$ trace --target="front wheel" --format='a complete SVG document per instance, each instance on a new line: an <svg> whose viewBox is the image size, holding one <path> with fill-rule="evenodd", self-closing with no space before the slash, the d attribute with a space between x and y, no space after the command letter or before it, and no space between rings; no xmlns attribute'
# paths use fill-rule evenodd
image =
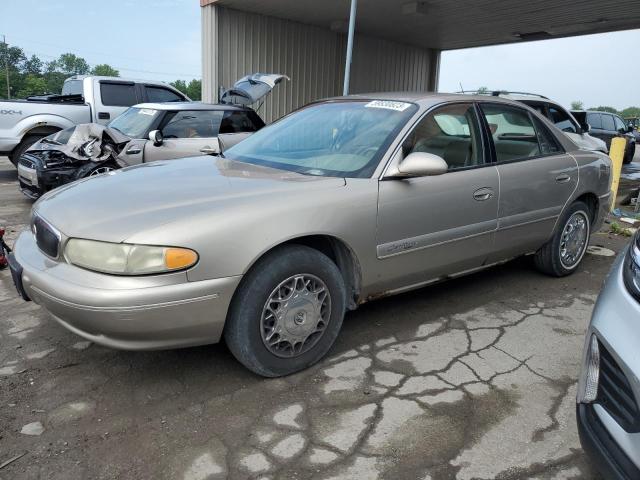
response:
<svg viewBox="0 0 640 480"><path fill-rule="evenodd" d="M84 178L92 177L108 173L115 170L120 168L110 162L108 162L95 165L89 164L84 166L77 171L76 176L77 179Z"/></svg>
<svg viewBox="0 0 640 480"><path fill-rule="evenodd" d="M287 375L309 367L323 357L333 344L340 330L344 316L346 299L343 279L339 270L332 260L317 250L302 245L290 245L274 250L258 261L241 282L230 307L224 334L227 345L236 358L251 371L266 377L275 377Z"/></svg>
<svg viewBox="0 0 640 480"><path fill-rule="evenodd" d="M585 203L578 201L572 204L563 214L559 221L553 236L534 256L534 261L537 268L542 272L552 276L560 277L568 275L575 271L585 254L589 242L591 223L590 209Z"/></svg>

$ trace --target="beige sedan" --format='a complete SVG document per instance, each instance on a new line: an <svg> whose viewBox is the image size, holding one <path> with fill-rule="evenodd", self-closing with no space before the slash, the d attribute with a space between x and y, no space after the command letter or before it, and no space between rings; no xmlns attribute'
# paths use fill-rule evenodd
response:
<svg viewBox="0 0 640 480"><path fill-rule="evenodd" d="M345 312L367 301L472 272L529 253L541 271L557 277L575 272L584 254L592 231L598 228L610 204L610 159L602 153L582 151L543 117L522 104L498 98L432 94L383 94L332 99L308 105L258 132L225 152L224 157L204 157L139 165L68 185L46 195L34 205L32 228L18 238L10 264L19 293L43 306L63 327L97 343L121 349L156 349L214 343L224 339L240 362L262 376L281 376L307 367L326 355L339 333Z"/></svg>

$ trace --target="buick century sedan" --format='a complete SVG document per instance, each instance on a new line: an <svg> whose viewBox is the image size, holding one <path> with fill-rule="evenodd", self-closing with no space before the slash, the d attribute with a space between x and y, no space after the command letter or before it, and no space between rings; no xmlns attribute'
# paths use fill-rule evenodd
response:
<svg viewBox="0 0 640 480"><path fill-rule="evenodd" d="M469 273L529 253L538 269L551 276L565 276L575 271L584 256L591 232L599 227L610 204L610 160L605 154L581 150L535 110L510 100L480 96L429 94L375 94L331 99L313 103L285 117L219 155L142 164L66 185L43 196L33 207L31 230L20 234L9 262L18 291L47 310L62 326L96 343L119 349L161 349L214 343L223 339L240 362L259 375L276 377L304 369L323 357L337 338L346 312L367 301Z"/></svg>

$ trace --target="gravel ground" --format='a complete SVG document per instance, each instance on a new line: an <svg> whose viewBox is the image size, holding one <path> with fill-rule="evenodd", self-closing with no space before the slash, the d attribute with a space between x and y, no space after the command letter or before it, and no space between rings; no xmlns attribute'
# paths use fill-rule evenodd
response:
<svg viewBox="0 0 640 480"><path fill-rule="evenodd" d="M575 392L584 334L594 302L613 257L589 254L575 275L560 280L537 274L526 257L467 277L371 303L347 315L343 330L329 357L311 369L283 379L261 379L249 373L234 360L224 345L145 353L120 352L91 344L58 326L39 306L17 299L7 270L0 273L0 465L18 455L25 455L0 470L2 479L113 479L251 479L496 479L597 479L580 448L575 423ZM27 222L31 203L18 192L15 171L6 159L0 159L0 224L8 228L9 244ZM601 232L593 235L591 243L618 252L628 240Z"/></svg>

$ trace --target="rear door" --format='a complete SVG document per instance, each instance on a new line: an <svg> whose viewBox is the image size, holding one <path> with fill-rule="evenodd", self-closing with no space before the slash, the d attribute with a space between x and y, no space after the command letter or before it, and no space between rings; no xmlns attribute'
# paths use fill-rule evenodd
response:
<svg viewBox="0 0 640 480"><path fill-rule="evenodd" d="M424 116L404 140L401 149L395 156L398 161L413 152L428 152L442 157L450 167L447 173L437 176L401 179L382 179L379 184L377 256L384 266L385 281L376 287L381 289L418 284L442 276L480 267L493 249L493 235L496 229L499 188L497 169L487 161L486 146L475 105L469 101L442 106Z"/></svg>
<svg viewBox="0 0 640 480"><path fill-rule="evenodd" d="M160 127L164 139L161 145L155 145L150 141L146 142L144 148L144 162L159 160L172 159L211 154L219 152L219 147L217 137L224 112L220 110L181 110L167 113Z"/></svg>
<svg viewBox="0 0 640 480"><path fill-rule="evenodd" d="M494 103L484 103L481 107L486 124L490 131L493 153L500 179L500 198L498 208L498 230L496 234L496 253L492 260L498 260L536 250L550 237L557 219L576 187L578 179L578 168L576 160L566 153L545 123L529 112L516 106Z"/></svg>
<svg viewBox="0 0 640 480"><path fill-rule="evenodd" d="M105 125L125 111L129 107L142 102L139 92L134 82L111 80L100 80L94 83L94 96L95 122Z"/></svg>

